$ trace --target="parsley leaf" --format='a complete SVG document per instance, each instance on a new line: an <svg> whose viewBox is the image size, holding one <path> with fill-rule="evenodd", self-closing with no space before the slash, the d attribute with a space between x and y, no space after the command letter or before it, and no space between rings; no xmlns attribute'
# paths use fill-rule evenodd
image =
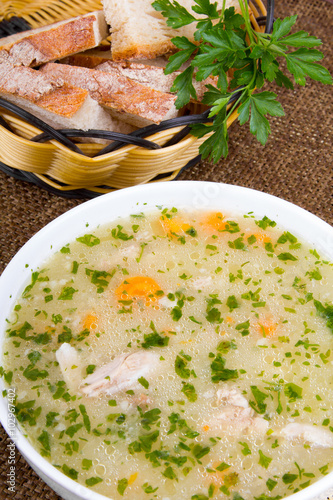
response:
<svg viewBox="0 0 333 500"><path fill-rule="evenodd" d="M72 479L77 480L78 476L79 473L74 469L67 466L69 465L65 464L62 467L62 471L69 477Z"/></svg>
<svg viewBox="0 0 333 500"><path fill-rule="evenodd" d="M157 408L143 412L139 406L138 410L141 416L142 417L141 422L142 427L146 430L151 430L151 425L152 425L156 424L159 420L160 418L161 410Z"/></svg>
<svg viewBox="0 0 333 500"><path fill-rule="evenodd" d="M244 100L239 108L239 121L241 125L247 122L251 112L250 125L250 132L257 137L258 141L262 144L265 145L271 131L269 123L265 115L278 116L283 116L285 114L281 105L276 99L276 93L264 91L260 93L253 93Z"/></svg>
<svg viewBox="0 0 333 500"><path fill-rule="evenodd" d="M195 388L192 384L183 382L183 387L181 391L182 392L184 393L187 398L190 402L195 402L197 399L197 395L195 389Z"/></svg>
<svg viewBox="0 0 333 500"><path fill-rule="evenodd" d="M178 375L182 378L187 380L190 376L191 372L189 368L187 368L188 361L192 359L186 355L185 355L182 350L176 357L175 364L175 370L177 374Z"/></svg>
<svg viewBox="0 0 333 500"><path fill-rule="evenodd" d="M320 301L316 300L314 300L314 304L318 315L323 318L327 320L326 325L331 331L333 334L333 305L328 305L325 307Z"/></svg>
<svg viewBox="0 0 333 500"><path fill-rule="evenodd" d="M43 448L43 451L48 452L50 452L51 451L50 440L50 436L48 432L44 430L37 439L39 441ZM48 454L50 453L46 453Z"/></svg>
<svg viewBox="0 0 333 500"><path fill-rule="evenodd" d="M125 241L127 241L133 239L133 235L129 236L129 235L122 231L123 227L124 226L118 225L117 224L117 228L113 228L111 231L111 234L113 238L118 239Z"/></svg>
<svg viewBox="0 0 333 500"><path fill-rule="evenodd" d="M58 300L72 300L73 298L74 293L75 293L79 290L76 290L72 287L64 287L61 292L58 298Z"/></svg>
<svg viewBox="0 0 333 500"><path fill-rule="evenodd" d="M105 272L107 271L102 271L94 270L86 268L85 271L86 275L91 278L91 283L96 285L97 289L97 293L103 293L105 289L108 285L109 283L109 279L111 279L115 273L115 269L112 273Z"/></svg>
<svg viewBox="0 0 333 500"><path fill-rule="evenodd" d="M149 383L143 376L139 378L138 377L138 382L146 389L150 388L149 387Z"/></svg>
<svg viewBox="0 0 333 500"><path fill-rule="evenodd" d="M266 216L265 216L260 220L256 220L255 222L257 226L265 230L268 227L274 227L276 226L276 222L271 220Z"/></svg>
<svg viewBox="0 0 333 500"><path fill-rule="evenodd" d="M260 456L259 460L259 464L265 468L267 469L269 465L272 460L273 459L269 457L264 455L264 454L259 448L259 456Z"/></svg>
<svg viewBox="0 0 333 500"><path fill-rule="evenodd" d="M128 485L128 480L125 478L122 479L118 481L117 490L121 496L123 496L126 489Z"/></svg>
<svg viewBox="0 0 333 500"><path fill-rule="evenodd" d="M86 235L76 238L76 242L77 241L90 247L97 245L100 243L100 239L95 236L91 234L86 234Z"/></svg>
<svg viewBox="0 0 333 500"><path fill-rule="evenodd" d="M287 383L284 388L285 395L289 398L290 401L294 401L297 399L301 399L302 397L302 388L293 383Z"/></svg>
<svg viewBox="0 0 333 500"><path fill-rule="evenodd" d="M34 368L34 365L30 364L29 364L23 372L23 376L29 380L34 381L38 379L42 379L46 378L50 374L45 370L39 370L38 368Z"/></svg>
<svg viewBox="0 0 333 500"><path fill-rule="evenodd" d="M227 369L225 367L226 359L221 356L221 354L217 354L217 355L214 360L211 364L211 370L212 374L211 378L213 383L217 383L220 381L224 381L228 380L237 379L238 377L238 372L237 370L233 370Z"/></svg>
<svg viewBox="0 0 333 500"><path fill-rule="evenodd" d="M266 410L267 404L266 406L265 401L268 396L268 394L266 394L259 390L257 386L251 386L251 391L255 399L255 402L251 401L249 403L252 408L258 413L260 414L264 414Z"/></svg>
<svg viewBox="0 0 333 500"><path fill-rule="evenodd" d="M195 17L190 14L186 9L176 2L174 6L170 0L161 0L152 4L152 5L157 11L161 11L164 17L167 17L167 25L175 29L182 27L195 21Z"/></svg>
<svg viewBox="0 0 333 500"><path fill-rule="evenodd" d="M152 347L164 347L168 345L169 341L169 337L160 335L156 330L154 323L151 320L150 327L152 329L152 333L146 334L144 334L144 342L141 343L141 347L145 349L148 349Z"/></svg>
<svg viewBox="0 0 333 500"><path fill-rule="evenodd" d="M279 260L285 261L290 260L290 261L294 261L298 260L297 258L288 252L284 252L286 253L281 253L277 256Z"/></svg>
<svg viewBox="0 0 333 500"><path fill-rule="evenodd" d="M86 478L85 484L90 487L95 485L103 481L103 479L99 477L91 477L87 479Z"/></svg>

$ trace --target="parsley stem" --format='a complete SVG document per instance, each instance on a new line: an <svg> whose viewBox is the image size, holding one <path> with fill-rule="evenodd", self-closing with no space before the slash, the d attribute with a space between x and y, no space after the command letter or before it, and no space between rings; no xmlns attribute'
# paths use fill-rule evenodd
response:
<svg viewBox="0 0 333 500"><path fill-rule="evenodd" d="M242 15L245 21L246 27L247 32L250 40L250 44L255 43L255 38L254 40L253 32L250 19L247 4L245 8L245 6L243 0L239 0L239 4L242 12Z"/></svg>
<svg viewBox="0 0 333 500"><path fill-rule="evenodd" d="M247 90L247 87L245 87L242 91L240 95L233 104L232 106L227 113L225 121L226 123L228 119L236 109L241 101L244 95L246 90Z"/></svg>
<svg viewBox="0 0 333 500"><path fill-rule="evenodd" d="M226 0L223 0L222 10L221 13L220 18L220 22L222 22L224 18L224 14L225 10Z"/></svg>

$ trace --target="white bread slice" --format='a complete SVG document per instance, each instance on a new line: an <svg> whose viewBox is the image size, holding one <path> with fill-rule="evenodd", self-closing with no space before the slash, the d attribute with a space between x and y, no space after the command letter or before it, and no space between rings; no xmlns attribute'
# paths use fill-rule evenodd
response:
<svg viewBox="0 0 333 500"><path fill-rule="evenodd" d="M14 65L35 66L64 57L71 54L95 47L100 44L102 40L108 36L108 28L104 16L103 11L101 10L32 30L27 31L0 39L0 60L4 59Z"/></svg>
<svg viewBox="0 0 333 500"><path fill-rule="evenodd" d="M149 65L149 60L145 60L145 64L127 61L119 62L108 60L99 65L94 69L116 75L127 77L141 84L162 92L169 93L175 79L181 72L180 70L165 76L163 67ZM210 84L216 86L217 82L217 78L212 77L206 79L203 81L198 81L194 78L191 80L196 91L197 97L196 102L201 102L204 94L207 90L206 85Z"/></svg>
<svg viewBox="0 0 333 500"><path fill-rule="evenodd" d="M196 22L176 30L167 26L166 20L161 13L156 11L152 6L153 0L102 0L106 21L111 27L111 49L113 60L120 60L138 58L145 58L150 59L171 52L175 52L175 47L172 43L170 39L176 36L185 36L193 41ZM178 0L179 4L186 8L189 12L193 14L191 7L195 4L194 0ZM226 8L233 6L239 10L239 5L238 0L226 0ZM223 0L218 0L218 8L222 9Z"/></svg>
<svg viewBox="0 0 333 500"><path fill-rule="evenodd" d="M71 128L85 130L94 129L114 131L127 133L133 130L130 126L112 118L97 102L90 97L88 91L66 84L53 83L44 75L34 69L23 67L15 67L8 63L1 63L0 68L0 96L26 110L55 128Z"/></svg>
<svg viewBox="0 0 333 500"><path fill-rule="evenodd" d="M48 63L39 70L55 83L60 84L66 82L72 85L83 88L89 91L91 97L104 107L108 109L113 116L133 125L139 127L154 123L159 123L164 120L178 116L178 112L174 105L176 98L174 95L157 91L140 84L130 79L125 77L107 73L93 69L72 66L54 63Z"/></svg>

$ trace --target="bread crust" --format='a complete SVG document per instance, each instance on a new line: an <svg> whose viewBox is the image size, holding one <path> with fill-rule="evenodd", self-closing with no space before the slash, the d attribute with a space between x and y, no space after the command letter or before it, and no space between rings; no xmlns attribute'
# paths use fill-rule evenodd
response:
<svg viewBox="0 0 333 500"><path fill-rule="evenodd" d="M39 71L25 67L15 67L9 63L0 63L0 96L28 111L55 128L75 128L84 130L95 129L107 130L125 133L133 132L133 127L114 118L94 100L90 96L87 90L62 82L52 82ZM99 139L89 141L99 142Z"/></svg>
<svg viewBox="0 0 333 500"><path fill-rule="evenodd" d="M176 98L174 95L158 91L145 86L125 77L92 69L53 63L48 63L39 70L55 83L65 82L88 90L90 96L102 105L110 110L111 114L117 117L121 116L123 120L136 126L142 126L151 123L160 123L160 121L177 116L178 112L174 105Z"/></svg>
<svg viewBox="0 0 333 500"><path fill-rule="evenodd" d="M88 95L88 91L65 83L55 83L51 82L39 72L31 68L21 67L15 67L8 63L2 63L0 66L0 93L5 96L9 96L24 99L49 111L64 117L71 118L81 107Z"/></svg>
<svg viewBox="0 0 333 500"><path fill-rule="evenodd" d="M108 60L108 59L102 56L95 55L91 55L84 53L79 53L66 57L60 61L60 63L73 66L84 67L92 69Z"/></svg>
<svg viewBox="0 0 333 500"><path fill-rule="evenodd" d="M145 64L129 61L113 61L104 59L104 62L95 67L96 70L127 77L141 84L162 92L170 93L174 81L177 76L181 74L181 71L176 71L171 74L167 75L164 74L164 68L161 66L149 65L149 59ZM191 98L191 102L201 102L205 92L207 91L206 85L210 84L216 87L218 78L216 77L209 77L202 81L197 81L194 73L192 83L196 93L197 99Z"/></svg>
<svg viewBox="0 0 333 500"><path fill-rule="evenodd" d="M48 26L47 28L33 30L25 32L20 38L13 41L13 37L9 37L0 39L0 50L7 53L7 60L15 65L21 65L34 67L47 62L51 61L97 46L103 38L107 36L107 28L102 16L102 11L98 11L84 16L80 16L75 18Z"/></svg>
<svg viewBox="0 0 333 500"><path fill-rule="evenodd" d="M112 57L114 61L118 61L136 59L153 59L162 55L175 53L177 50L174 44L170 41L164 41L166 42L155 44L128 45L125 49L121 48L117 48L116 42L112 44Z"/></svg>
<svg viewBox="0 0 333 500"><path fill-rule="evenodd" d="M51 112L70 119L81 107L88 95L87 91L83 89L64 84L62 87L55 88L49 93L42 96L34 101L35 104Z"/></svg>

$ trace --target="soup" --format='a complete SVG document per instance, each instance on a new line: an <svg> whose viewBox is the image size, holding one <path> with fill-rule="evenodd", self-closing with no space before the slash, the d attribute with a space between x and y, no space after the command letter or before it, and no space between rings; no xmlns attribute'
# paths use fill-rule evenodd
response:
<svg viewBox="0 0 333 500"><path fill-rule="evenodd" d="M154 212L133 214L112 224L93 229L62 248L32 274L8 321L4 350L2 374L10 387L15 389L15 416L34 447L64 474L99 493L114 499L249 499L282 498L302 489L329 472L333 464L333 396L332 353L333 311L332 300L333 266L305 243L267 217L257 218L251 212L243 216L216 212L198 212L159 207Z"/></svg>

